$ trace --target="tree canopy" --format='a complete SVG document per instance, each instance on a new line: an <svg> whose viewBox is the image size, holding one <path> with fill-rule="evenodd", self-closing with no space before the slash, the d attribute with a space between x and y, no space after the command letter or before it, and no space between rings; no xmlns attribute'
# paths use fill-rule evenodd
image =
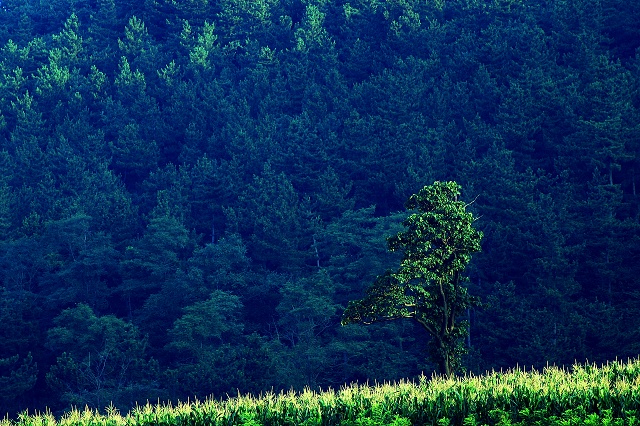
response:
<svg viewBox="0 0 640 426"><path fill-rule="evenodd" d="M405 230L388 239L389 250L403 252L399 268L395 271L388 271L377 278L364 299L351 302L343 314L342 324L359 323L370 324L377 321L404 318L413 318L430 334L430 353L442 374L449 376L459 367L462 344L461 340L468 334L468 324L460 319L467 309L477 305L477 301L468 294L463 273L471 259L471 254L480 251L482 233L473 227L473 215L466 211L466 204L458 199L461 187L455 182L435 182L410 197L405 205L408 210L416 210L403 223Z"/></svg>
<svg viewBox="0 0 640 426"><path fill-rule="evenodd" d="M170 400L305 387L338 387L350 381L391 381L446 369L424 355L424 325L457 341L468 330L460 366L476 373L519 365L541 366L637 356L640 325L640 199L638 195L640 113L640 3L619 0L519 1L223 0L219 1L3 0L0 9L0 339L0 413L51 409L56 414L74 404L99 409L110 398L121 411L146 400ZM382 315L414 314L414 321L375 321L374 325L340 327L342 309L363 296L378 300L376 311L358 313L368 323ZM465 202L455 199L453 181L463 186ZM482 251L474 253L478 233L483 232ZM434 309L409 310L415 300ZM474 301L470 293L487 303L466 310ZM419 190L435 180L442 183L426 192ZM409 198L410 219L402 207ZM431 211L429 202L447 209Z"/></svg>

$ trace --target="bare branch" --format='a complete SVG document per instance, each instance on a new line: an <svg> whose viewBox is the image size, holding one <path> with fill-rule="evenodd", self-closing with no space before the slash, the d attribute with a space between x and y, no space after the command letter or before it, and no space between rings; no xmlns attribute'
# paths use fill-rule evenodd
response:
<svg viewBox="0 0 640 426"><path fill-rule="evenodd" d="M475 203L475 201L479 198L480 194L478 194L472 201L466 204L465 205L464 207L465 209L471 205Z"/></svg>

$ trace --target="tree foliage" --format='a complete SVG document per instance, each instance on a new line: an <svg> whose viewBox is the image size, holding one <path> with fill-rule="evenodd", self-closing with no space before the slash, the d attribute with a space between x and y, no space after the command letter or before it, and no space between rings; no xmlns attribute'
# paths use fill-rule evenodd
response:
<svg viewBox="0 0 640 426"><path fill-rule="evenodd" d="M72 400L94 405L113 396L126 405L163 396L184 400L190 396L310 386L337 387L352 380L396 380L436 368L424 359L418 329L442 330L425 314L417 321L381 321L368 327L339 327L341 309L362 296L380 271L396 268L380 277L369 296L381 310L388 294L407 303L420 297L444 317L469 321L463 366L475 372L527 363L538 367L584 359L596 362L638 355L640 200L638 196L640 107L639 6L618 0L510 1L226 0L222 1L2 0L0 7L0 305L0 379L14 395L1 398L0 409L13 415L24 408L60 411ZM426 192L411 199L416 218L400 231L404 201L429 182L457 181L477 199L464 213L482 214L483 250L471 259L448 252L445 245L421 246L443 222L421 223ZM82 384L105 347L95 343L80 355L70 340L47 338L64 330L75 336L104 336L97 325L145 346L135 357L148 372L130 375L121 389L106 377L101 391ZM450 308L474 301L461 293L450 303L456 285L489 302L462 312ZM386 315L398 315L400 305L386 305ZM212 335L193 324L210 321ZM390 234L394 252L389 255L383 242ZM462 336L466 326L455 325L450 335ZM448 303L444 310L439 277ZM94 328L79 321L84 314Z"/></svg>
<svg viewBox="0 0 640 426"><path fill-rule="evenodd" d="M408 210L418 210L402 222L406 230L388 239L389 251L402 251L402 259L397 271L388 271L377 278L364 299L351 302L343 314L342 324L357 323L369 324L376 321L411 318L418 322L430 335L430 353L442 374L449 376L459 367L462 340L468 333L468 325L459 319L468 309L478 304L467 292L463 273L471 258L471 254L480 251L481 232L473 227L473 216L466 209L464 202L458 200L460 186L454 182L435 182L410 197L405 205Z"/></svg>

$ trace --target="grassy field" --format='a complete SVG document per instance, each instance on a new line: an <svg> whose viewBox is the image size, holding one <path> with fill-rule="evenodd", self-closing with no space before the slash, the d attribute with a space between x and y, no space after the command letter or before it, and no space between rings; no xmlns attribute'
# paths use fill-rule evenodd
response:
<svg viewBox="0 0 640 426"><path fill-rule="evenodd" d="M146 404L123 416L115 407L107 408L105 415L89 410L72 410L60 419L48 414L22 414L16 421L2 420L0 426L80 425L84 426L111 425L164 425L168 426L231 425L334 425L357 426L392 425L399 426L426 425L640 425L640 359L626 362L611 362L604 366L578 365L563 369L552 367L539 371L526 371L522 369L449 379L420 377L416 381L373 385L350 385L339 390L294 392L256 396L239 396L231 399L183 403L176 406Z"/></svg>

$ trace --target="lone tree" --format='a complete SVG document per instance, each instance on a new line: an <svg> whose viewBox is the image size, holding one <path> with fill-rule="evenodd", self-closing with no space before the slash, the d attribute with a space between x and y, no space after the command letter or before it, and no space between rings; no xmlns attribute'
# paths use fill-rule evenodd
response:
<svg viewBox="0 0 640 426"><path fill-rule="evenodd" d="M459 319L467 309L478 304L477 299L469 295L464 285L467 278L462 275L471 258L471 254L481 250L480 243L482 233L473 228L473 215L465 210L468 205L458 199L461 187L455 182L435 182L410 197L404 206L409 210L417 210L403 222L405 230L387 239L389 251L400 251L404 254L397 272L389 271L378 277L366 293L365 298L350 302L342 317L342 324L357 323L369 324L379 321L412 318L425 328L431 337L429 344L429 353L433 361L437 364L441 374L451 376L460 365L460 356L464 353L463 340L468 334L468 323Z"/></svg>

